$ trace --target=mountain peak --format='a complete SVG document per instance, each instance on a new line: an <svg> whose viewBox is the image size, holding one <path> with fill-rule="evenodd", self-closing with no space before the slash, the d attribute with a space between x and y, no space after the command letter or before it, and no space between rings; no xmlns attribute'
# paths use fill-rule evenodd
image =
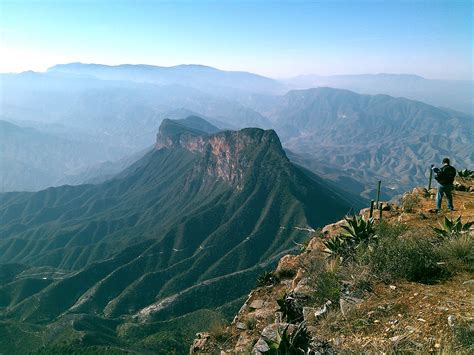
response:
<svg viewBox="0 0 474 355"><path fill-rule="evenodd" d="M187 149L191 151L203 151L205 145L211 142L222 141L228 141L228 143L242 144L255 145L267 144L275 146L278 149L283 151L279 137L274 130L264 130L260 128L246 128L236 131L219 131L219 129L203 119L197 116L190 116L184 119L175 120L171 119L164 119L161 124L157 135L156 146L157 150L164 148L175 148L179 147Z"/></svg>
<svg viewBox="0 0 474 355"><path fill-rule="evenodd" d="M204 171L206 176L216 177L242 187L242 178L249 167L249 163L259 152L275 154L286 161L288 161L279 138L274 130L265 130L258 128L246 128L236 131L223 131L212 133L196 128L196 123L200 123L201 128L204 122L211 126L208 122L198 117L192 116L182 120L164 119L157 135L156 150L167 149L171 150L182 149L201 155L201 160L198 167L200 174Z"/></svg>

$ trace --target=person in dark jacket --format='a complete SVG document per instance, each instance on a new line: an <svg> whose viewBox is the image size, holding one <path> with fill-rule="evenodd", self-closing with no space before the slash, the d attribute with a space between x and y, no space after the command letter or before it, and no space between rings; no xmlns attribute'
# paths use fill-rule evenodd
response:
<svg viewBox="0 0 474 355"><path fill-rule="evenodd" d="M456 169L450 165L450 161L449 158L444 158L442 162L443 166L440 168L432 168L435 173L435 178L439 184L436 202L436 208L438 212L441 208L442 197L445 193L447 200L448 209L452 211L454 210L452 197L453 185L454 179L456 175Z"/></svg>

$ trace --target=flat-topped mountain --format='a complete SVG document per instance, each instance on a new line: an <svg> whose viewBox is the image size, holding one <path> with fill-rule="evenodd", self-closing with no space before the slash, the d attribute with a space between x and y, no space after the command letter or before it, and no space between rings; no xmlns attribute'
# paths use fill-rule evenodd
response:
<svg viewBox="0 0 474 355"><path fill-rule="evenodd" d="M59 338L72 346L111 345L134 349L146 348L153 351L184 351L200 324L222 318L239 307L242 298L254 284L257 275L308 235L309 231L339 218L352 209L360 208L360 200L340 191L329 183L289 161L275 132L256 128L211 133L214 129L197 117L184 120L165 120L160 128L155 149L111 180L95 185L64 186L33 193L6 193L0 195L0 263L9 270L0 287L1 326L15 328L18 321L28 328L26 352L42 346L38 339L50 339L47 345L52 347ZM52 338L52 329L62 335Z"/></svg>

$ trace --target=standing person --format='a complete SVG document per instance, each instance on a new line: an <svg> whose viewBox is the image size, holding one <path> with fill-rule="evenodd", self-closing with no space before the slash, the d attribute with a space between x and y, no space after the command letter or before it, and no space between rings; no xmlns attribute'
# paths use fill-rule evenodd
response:
<svg viewBox="0 0 474 355"><path fill-rule="evenodd" d="M432 168L435 173L435 178L439 184L436 202L436 210L440 212L442 199L445 193L447 200L448 209L452 211L454 210L452 197L453 183L454 179L456 175L456 169L450 165L450 161L449 158L445 158L442 160L443 166L440 168Z"/></svg>

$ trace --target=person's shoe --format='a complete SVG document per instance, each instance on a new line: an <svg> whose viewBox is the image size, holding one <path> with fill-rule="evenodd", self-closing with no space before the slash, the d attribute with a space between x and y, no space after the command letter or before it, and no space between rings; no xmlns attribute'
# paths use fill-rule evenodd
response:
<svg viewBox="0 0 474 355"><path fill-rule="evenodd" d="M448 210L452 211L456 211L455 210L454 208L448 208Z"/></svg>

